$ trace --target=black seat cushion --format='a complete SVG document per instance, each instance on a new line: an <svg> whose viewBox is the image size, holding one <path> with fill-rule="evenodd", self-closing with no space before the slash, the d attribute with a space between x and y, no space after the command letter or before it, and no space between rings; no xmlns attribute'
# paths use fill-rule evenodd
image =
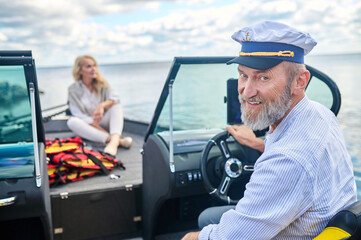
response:
<svg viewBox="0 0 361 240"><path fill-rule="evenodd" d="M337 213L329 222L327 226L328 227L337 227L342 229L352 235L350 239L360 239L361 233L361 201L358 201L353 204Z"/></svg>

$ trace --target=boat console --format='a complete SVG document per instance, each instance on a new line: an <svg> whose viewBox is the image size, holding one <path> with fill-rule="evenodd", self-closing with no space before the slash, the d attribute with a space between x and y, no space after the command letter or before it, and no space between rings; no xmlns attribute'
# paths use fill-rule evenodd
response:
<svg viewBox="0 0 361 240"><path fill-rule="evenodd" d="M198 229L197 223L198 215L206 208L213 206L225 204L235 204L243 195L245 187L252 173L254 164L261 153L253 149L239 144L224 130L227 124L241 124L240 115L241 115L237 89L237 66L224 64L233 57L176 57L171 68L147 132L143 149L143 170L142 205L143 239L153 239L155 235ZM318 101L328 107L337 115L340 107L340 94L336 85L330 78L312 67L307 66L312 78L307 88L306 93L310 99ZM256 132L258 137L264 137L267 130Z"/></svg>

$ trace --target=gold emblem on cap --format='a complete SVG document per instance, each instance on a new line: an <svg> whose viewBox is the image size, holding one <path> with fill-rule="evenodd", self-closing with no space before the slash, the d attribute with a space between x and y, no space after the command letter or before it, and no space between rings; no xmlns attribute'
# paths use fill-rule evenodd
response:
<svg viewBox="0 0 361 240"><path fill-rule="evenodd" d="M287 51L271 52L253 52L249 53L239 52L239 55L244 56L272 56L289 57L294 57L294 52L289 50L285 50Z"/></svg>
<svg viewBox="0 0 361 240"><path fill-rule="evenodd" d="M247 32L245 38L243 38L243 41L247 41L248 42L252 40L249 38L249 32Z"/></svg>

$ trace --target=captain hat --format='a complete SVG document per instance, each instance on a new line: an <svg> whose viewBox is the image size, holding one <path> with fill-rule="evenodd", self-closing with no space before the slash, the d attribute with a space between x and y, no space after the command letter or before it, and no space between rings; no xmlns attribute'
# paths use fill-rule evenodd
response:
<svg viewBox="0 0 361 240"><path fill-rule="evenodd" d="M317 43L309 34L298 30L282 23L271 21L265 21L260 23L243 28L232 35L232 39L240 43L242 46L239 56L227 62L227 64L236 63L250 68L263 70L271 68L277 65L283 61L289 61L304 64L304 56L310 52Z"/></svg>

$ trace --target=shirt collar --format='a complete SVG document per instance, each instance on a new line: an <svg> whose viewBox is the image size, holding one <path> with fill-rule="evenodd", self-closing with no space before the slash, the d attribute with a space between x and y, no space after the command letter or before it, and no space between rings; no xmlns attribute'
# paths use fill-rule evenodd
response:
<svg viewBox="0 0 361 240"><path fill-rule="evenodd" d="M268 142L268 143L273 142L276 138L277 140L279 136L284 130L288 125L291 119L298 115L298 114L304 110L309 103L309 100L306 95L304 98L299 101L287 115L276 128L272 133L269 133L267 134L265 143Z"/></svg>

